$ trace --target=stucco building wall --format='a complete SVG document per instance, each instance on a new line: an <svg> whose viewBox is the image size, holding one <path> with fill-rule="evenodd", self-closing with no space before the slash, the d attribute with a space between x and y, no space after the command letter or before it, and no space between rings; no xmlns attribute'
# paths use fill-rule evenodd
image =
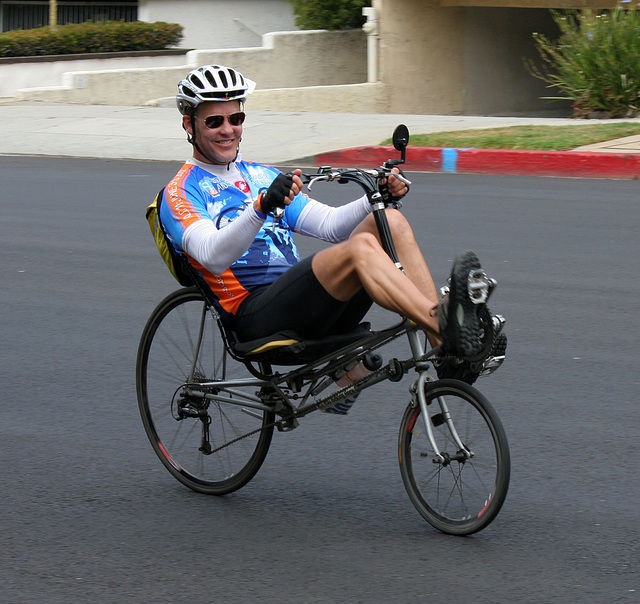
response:
<svg viewBox="0 0 640 604"><path fill-rule="evenodd" d="M534 31L553 35L556 30L550 12L545 8L450 6L424 0L373 0L380 13L380 79L388 87L389 113L495 115L512 115L546 113L566 114L569 110L567 102L551 102L539 98L549 94L544 83L532 77L525 68L525 58L538 59L532 37Z"/></svg>

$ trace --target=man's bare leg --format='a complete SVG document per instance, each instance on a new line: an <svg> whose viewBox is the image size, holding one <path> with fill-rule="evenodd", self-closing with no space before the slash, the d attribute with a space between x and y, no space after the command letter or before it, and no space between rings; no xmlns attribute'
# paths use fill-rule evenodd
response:
<svg viewBox="0 0 640 604"><path fill-rule="evenodd" d="M314 258L312 266L314 273L327 292L339 300L348 300L363 287L375 302L381 306L411 319L431 333L430 338L432 345L439 343L437 337L432 337L440 330L434 313L438 303L436 289L429 270L406 219L397 211L389 211L388 216L399 259L405 270L401 272L381 247L374 220L371 215L355 229L349 240L319 252Z"/></svg>
<svg viewBox="0 0 640 604"><path fill-rule="evenodd" d="M430 300L438 302L438 294L430 270L414 236L412 228L404 216L398 210L387 210L386 215L394 239L394 243L398 257L405 273L418 289ZM379 241L379 236L374 217L370 215L353 233L364 231L373 233ZM432 331L427 331L427 337L432 347L441 344L439 337Z"/></svg>

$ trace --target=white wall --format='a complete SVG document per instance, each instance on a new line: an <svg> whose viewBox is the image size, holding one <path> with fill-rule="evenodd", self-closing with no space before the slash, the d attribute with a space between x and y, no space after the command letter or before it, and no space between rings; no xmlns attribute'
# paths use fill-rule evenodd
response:
<svg viewBox="0 0 640 604"><path fill-rule="evenodd" d="M65 71L57 86L41 86L17 89L14 98L21 100L92 104L123 105L141 105L153 100L176 96L178 82L193 68L208 63L216 63L232 66L257 83L258 90L359 84L367 81L366 35L362 30L332 31L317 30L302 32L281 32L264 34L264 46L257 48L189 51L186 55L186 64L166 67L151 67L72 71ZM304 105L311 111L314 105L307 98L315 95L324 107L329 101L320 100L321 91L316 89L305 96ZM278 98L293 100L297 93L286 95L282 93Z"/></svg>
<svg viewBox="0 0 640 604"><path fill-rule="evenodd" d="M318 30L274 32L263 35L263 46L259 48L212 50L199 50L189 54L194 64L216 63L234 67L246 76L257 82L259 88L287 88L307 86L339 85L366 82L367 76L366 34L361 30L334 31Z"/></svg>
<svg viewBox="0 0 640 604"><path fill-rule="evenodd" d="M268 32L297 30L290 0L178 0L139 0L138 19L149 22L162 21L181 24L184 28L184 37L180 44L181 48L191 49L214 48L236 48L262 46L262 35Z"/></svg>
<svg viewBox="0 0 640 604"><path fill-rule="evenodd" d="M126 56L109 58L87 58L91 55L86 55L81 59L73 59L69 57L59 57L55 60L39 58L20 60L0 59L0 98L7 97L14 97L17 90L25 88L59 86L63 81L63 74L76 71L98 71L116 69L124 69L178 66L187 64L186 54L164 55L160 54L130 53Z"/></svg>

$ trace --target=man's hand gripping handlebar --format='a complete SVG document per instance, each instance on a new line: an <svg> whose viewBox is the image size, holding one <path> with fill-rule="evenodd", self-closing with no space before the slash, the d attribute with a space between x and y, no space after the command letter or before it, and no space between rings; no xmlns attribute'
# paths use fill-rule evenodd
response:
<svg viewBox="0 0 640 604"><path fill-rule="evenodd" d="M319 168L317 174L313 175L301 174L302 181L307 182L310 190L314 183L320 181L336 181L340 183L354 182L363 189L371 206L382 246L397 267L402 270L386 215L386 208L399 208L401 198L407 194L411 183L401 172L397 165L405 163L405 154L409 138L408 129L403 125L399 125L394 132L393 139L395 149L401 152L401 159L386 161L381 167L374 169L351 168L343 169L337 169L327 166Z"/></svg>
<svg viewBox="0 0 640 604"><path fill-rule="evenodd" d="M301 170L296 170L292 173L280 173L269 187L261 190L257 199L257 205L256 209L264 215L273 214L276 219L281 218L284 212L284 208L291 203L294 198L302 189L303 183L300 178Z"/></svg>

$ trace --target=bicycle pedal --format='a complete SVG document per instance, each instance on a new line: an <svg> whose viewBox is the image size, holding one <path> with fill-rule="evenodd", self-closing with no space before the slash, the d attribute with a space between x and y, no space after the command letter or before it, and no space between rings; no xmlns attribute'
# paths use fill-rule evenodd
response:
<svg viewBox="0 0 640 604"><path fill-rule="evenodd" d="M496 336L501 333L506 323L506 319L501 315L497 314L492 316L493 330Z"/></svg>
<svg viewBox="0 0 640 604"><path fill-rule="evenodd" d="M469 271L467 283L467 287L471 301L477 305L486 303L497 284L496 280L488 277L483 269L473 269Z"/></svg>
<svg viewBox="0 0 640 604"><path fill-rule="evenodd" d="M490 375L496 371L500 367L504 361L507 355L500 355L498 356L490 356L484 361L482 369L479 375L482 377Z"/></svg>

